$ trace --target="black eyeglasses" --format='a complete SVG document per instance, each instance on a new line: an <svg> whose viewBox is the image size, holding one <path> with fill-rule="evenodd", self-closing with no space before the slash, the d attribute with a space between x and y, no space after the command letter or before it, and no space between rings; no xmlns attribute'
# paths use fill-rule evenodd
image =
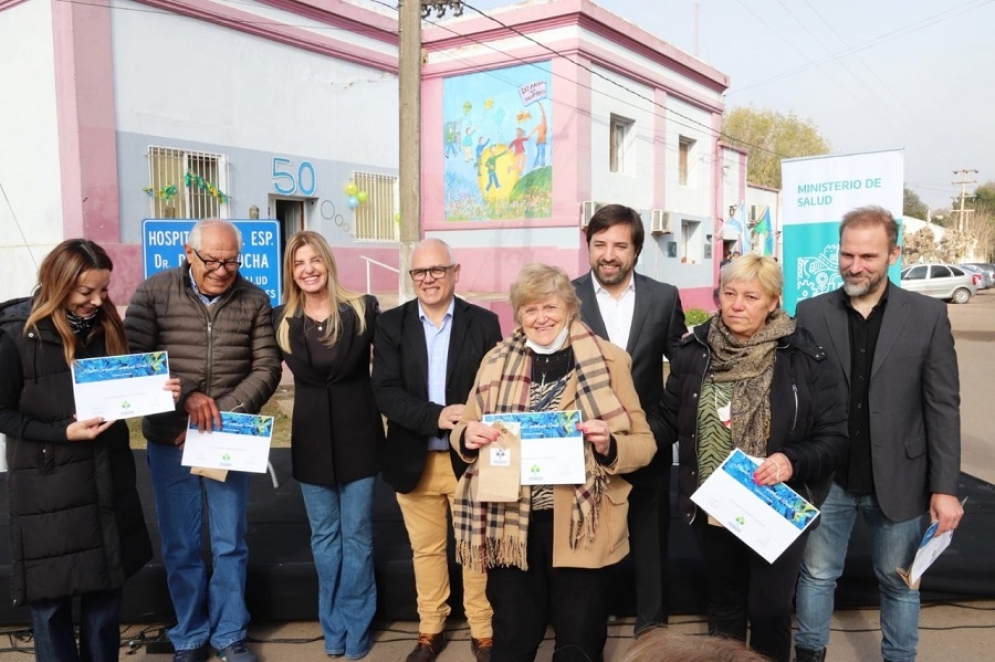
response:
<svg viewBox="0 0 995 662"><path fill-rule="evenodd" d="M224 261L216 260L209 260L205 258L195 249L192 250L203 263L209 273L216 270L220 267L223 267L226 271L233 272L238 270L241 264L241 259Z"/></svg>
<svg viewBox="0 0 995 662"><path fill-rule="evenodd" d="M427 275L431 275L433 279L441 279L451 270L456 266L454 265L439 265L421 269L412 269L408 271L409 274L412 279L419 282L424 280Z"/></svg>

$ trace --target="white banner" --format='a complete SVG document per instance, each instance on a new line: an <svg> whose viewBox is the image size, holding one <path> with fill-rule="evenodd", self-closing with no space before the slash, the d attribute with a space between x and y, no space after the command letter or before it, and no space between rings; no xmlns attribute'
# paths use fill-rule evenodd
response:
<svg viewBox="0 0 995 662"><path fill-rule="evenodd" d="M784 307L792 315L798 301L836 289L843 284L838 271L839 224L844 214L858 207L873 205L884 207L901 223L904 185L904 153L901 149L846 155L807 157L782 161L783 229L783 258L785 281ZM888 273L894 282L899 283L900 265L896 263Z"/></svg>

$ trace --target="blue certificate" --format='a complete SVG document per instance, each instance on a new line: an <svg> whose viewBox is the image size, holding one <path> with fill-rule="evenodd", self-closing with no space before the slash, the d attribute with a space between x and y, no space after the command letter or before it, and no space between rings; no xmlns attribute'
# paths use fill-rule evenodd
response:
<svg viewBox="0 0 995 662"><path fill-rule="evenodd" d="M260 473L264 473L267 469L268 458L273 430L274 418L269 416L227 412L221 412L222 427L218 430L201 432L188 419L188 426L181 464L187 466Z"/></svg>
<svg viewBox="0 0 995 662"><path fill-rule="evenodd" d="M773 563L783 552L812 522L819 513L818 509L782 482L771 486L760 486L754 482L753 475L761 461L735 448L722 464L708 478L691 497L692 501L769 562Z"/></svg>
<svg viewBox="0 0 995 662"><path fill-rule="evenodd" d="M171 411L175 408L172 393L164 388L169 378L168 356L166 351L139 354L121 355L75 360L71 366L77 420L85 420L96 417L112 420L130 418Z"/></svg>
<svg viewBox="0 0 995 662"><path fill-rule="evenodd" d="M520 462L521 485L566 484L576 485L585 483L584 441L582 432L576 427L581 421L581 412L577 410L549 411L489 414L482 417L483 422L489 424L495 421L502 421L510 431L521 438Z"/></svg>

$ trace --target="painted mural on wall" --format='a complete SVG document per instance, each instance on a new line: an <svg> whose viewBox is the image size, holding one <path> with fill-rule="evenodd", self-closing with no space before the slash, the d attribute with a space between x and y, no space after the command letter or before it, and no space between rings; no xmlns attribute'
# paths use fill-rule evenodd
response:
<svg viewBox="0 0 995 662"><path fill-rule="evenodd" d="M448 221L503 220L530 218L549 218L552 210L552 143L551 67L548 61L450 77L444 80L443 92L445 212Z"/></svg>

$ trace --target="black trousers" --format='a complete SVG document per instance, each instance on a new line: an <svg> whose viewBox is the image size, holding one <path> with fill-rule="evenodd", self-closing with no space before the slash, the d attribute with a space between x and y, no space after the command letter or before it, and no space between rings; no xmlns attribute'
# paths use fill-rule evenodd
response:
<svg viewBox="0 0 995 662"><path fill-rule="evenodd" d="M771 564L753 551L728 530L707 524L707 515L699 509L692 528L705 561L708 580L709 633L747 641L747 624L750 628L750 647L778 662L789 662L792 637L791 623L792 607L797 579L808 532L804 533Z"/></svg>
<svg viewBox="0 0 995 662"><path fill-rule="evenodd" d="M649 465L623 477L633 485L629 497L628 525L631 561L634 567L636 611L634 630L637 634L649 628L667 623L669 614L669 562L670 490L672 457L671 446L661 449Z"/></svg>
<svg viewBox="0 0 995 662"><path fill-rule="evenodd" d="M565 568L552 568L553 523L551 512L547 511L530 520L527 551L528 571L510 567L493 568L488 571L487 596L493 609L493 646L490 662L533 662L549 623L555 632L554 662L601 662L607 635L607 585L605 569Z"/></svg>

